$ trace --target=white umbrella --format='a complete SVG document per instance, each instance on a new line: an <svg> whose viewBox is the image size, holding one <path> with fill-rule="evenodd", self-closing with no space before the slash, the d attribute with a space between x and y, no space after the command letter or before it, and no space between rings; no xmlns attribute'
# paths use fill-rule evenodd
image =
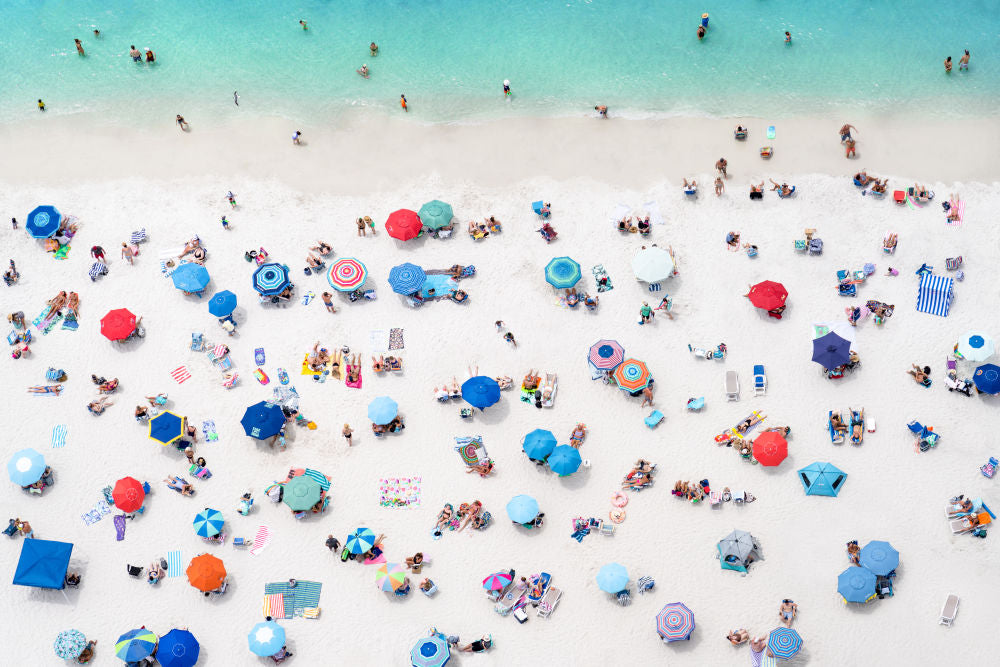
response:
<svg viewBox="0 0 1000 667"><path fill-rule="evenodd" d="M673 257L667 250L657 247L651 247L640 251L633 257L632 267L637 280L650 283L654 283L671 277L675 269Z"/></svg>
<svg viewBox="0 0 1000 667"><path fill-rule="evenodd" d="M995 344L993 338L984 332L972 330L962 335L956 347L955 351L963 358L970 361L983 361L992 356L995 352Z"/></svg>

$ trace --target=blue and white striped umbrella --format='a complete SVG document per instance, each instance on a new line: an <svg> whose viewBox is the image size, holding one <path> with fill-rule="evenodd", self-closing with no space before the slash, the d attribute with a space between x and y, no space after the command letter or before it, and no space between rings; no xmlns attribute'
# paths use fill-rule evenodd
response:
<svg viewBox="0 0 1000 667"><path fill-rule="evenodd" d="M370 550L374 545L376 538L375 532L366 527L361 527L347 537L345 544L345 548L351 553L356 555L364 553Z"/></svg>
<svg viewBox="0 0 1000 667"><path fill-rule="evenodd" d="M411 662L413 667L444 667L448 662L450 658L450 648L447 642L437 635L421 638L411 650Z"/></svg>
<svg viewBox="0 0 1000 667"><path fill-rule="evenodd" d="M420 266L410 263L405 263L396 266L391 269L389 274L388 281L394 292L404 295L409 295L415 293L422 287L426 279L426 273Z"/></svg>
<svg viewBox="0 0 1000 667"><path fill-rule="evenodd" d="M801 648L803 641L800 635L793 629L785 627L778 627L769 634L767 641L767 647L776 659L790 659L796 655Z"/></svg>
<svg viewBox="0 0 1000 667"><path fill-rule="evenodd" d="M545 268L545 273L546 281L557 289L571 288L581 279L582 275L579 263L567 256L553 258Z"/></svg>
<svg viewBox="0 0 1000 667"><path fill-rule="evenodd" d="M253 275L253 286L256 291L262 295L267 296L279 295L290 283L289 271L287 266L275 263L265 263L256 270Z"/></svg>
<svg viewBox="0 0 1000 667"><path fill-rule="evenodd" d="M214 537L220 533L224 524L223 516L221 512L210 508L206 508L195 516L193 523L197 535L201 537Z"/></svg>

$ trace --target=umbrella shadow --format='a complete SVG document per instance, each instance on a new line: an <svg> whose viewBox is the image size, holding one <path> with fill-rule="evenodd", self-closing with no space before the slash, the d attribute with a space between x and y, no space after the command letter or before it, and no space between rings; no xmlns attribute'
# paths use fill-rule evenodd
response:
<svg viewBox="0 0 1000 667"><path fill-rule="evenodd" d="M564 489L575 491L584 487L588 482L589 475L579 473L585 473L587 469L582 467L576 472L566 476L559 477L557 481Z"/></svg>
<svg viewBox="0 0 1000 667"><path fill-rule="evenodd" d="M671 642L667 643L669 649L678 653L688 653L697 650L702 640L702 634L694 630L687 640Z"/></svg>
<svg viewBox="0 0 1000 667"><path fill-rule="evenodd" d="M486 425L496 425L504 421L509 415L510 410L509 401L501 400L485 410L477 409L476 418Z"/></svg>

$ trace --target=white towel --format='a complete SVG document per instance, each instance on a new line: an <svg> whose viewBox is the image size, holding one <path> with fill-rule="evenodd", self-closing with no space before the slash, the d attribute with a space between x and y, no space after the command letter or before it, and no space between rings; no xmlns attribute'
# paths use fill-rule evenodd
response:
<svg viewBox="0 0 1000 667"><path fill-rule="evenodd" d="M375 330L370 330L370 335L369 333L371 352L374 354L381 354L389 351L389 338L387 330L381 329L377 329Z"/></svg>
<svg viewBox="0 0 1000 667"><path fill-rule="evenodd" d="M617 223L624 218L627 217L631 209L632 208L624 204L618 204L615 208L611 214L610 219L612 223Z"/></svg>
<svg viewBox="0 0 1000 667"><path fill-rule="evenodd" d="M643 203L643 207L647 210L650 216L651 222L658 225L665 225L666 223L659 208L658 202L654 201Z"/></svg>

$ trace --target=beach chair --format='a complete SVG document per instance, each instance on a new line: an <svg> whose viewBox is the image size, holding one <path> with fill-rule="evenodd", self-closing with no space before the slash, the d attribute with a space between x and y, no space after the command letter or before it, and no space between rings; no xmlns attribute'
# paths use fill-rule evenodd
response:
<svg viewBox="0 0 1000 667"><path fill-rule="evenodd" d="M704 397L699 397L695 398L689 398L687 402L686 406L689 411L698 411L702 409L705 405L705 401Z"/></svg>
<svg viewBox="0 0 1000 667"><path fill-rule="evenodd" d="M539 201L532 202L531 206L533 211L538 215L544 219L550 217L550 212L547 207L542 200L537 200Z"/></svg>
<svg viewBox="0 0 1000 667"><path fill-rule="evenodd" d="M794 240L794 250L803 253L807 253L808 249L808 241L804 240Z"/></svg>
<svg viewBox="0 0 1000 667"><path fill-rule="evenodd" d="M550 574L543 572L536 577L528 578L531 583L527 595L527 601L535 605L543 598L550 586L551 578Z"/></svg>
<svg viewBox="0 0 1000 667"><path fill-rule="evenodd" d="M235 537L233 539L232 546L235 548L243 548L252 545L253 541L251 538Z"/></svg>
<svg viewBox="0 0 1000 667"><path fill-rule="evenodd" d="M664 418L664 414L658 410L653 410L649 416L644 419L644 423L651 429L655 428Z"/></svg>
<svg viewBox="0 0 1000 667"><path fill-rule="evenodd" d="M907 198L907 193L902 190L893 190L893 200L896 204L901 205L905 205Z"/></svg>
<svg viewBox="0 0 1000 667"><path fill-rule="evenodd" d="M603 535L609 536L613 536L615 532L615 528L614 524L608 523L601 521L601 525L599 527L599 532Z"/></svg>
<svg viewBox="0 0 1000 667"><path fill-rule="evenodd" d="M204 334L199 332L200 333L194 333L193 331L192 336L191 347L189 348L193 351L202 351L204 348Z"/></svg>
<svg viewBox="0 0 1000 667"><path fill-rule="evenodd" d="M959 605L960 599L957 595L952 594L947 597L940 613L939 624L951 626L956 617Z"/></svg>
<svg viewBox="0 0 1000 667"><path fill-rule="evenodd" d="M808 248L808 254L822 254L823 248L823 243L822 239L809 239Z"/></svg>
<svg viewBox="0 0 1000 667"><path fill-rule="evenodd" d="M541 405L544 407L553 407L557 388L556 375L547 373L537 395L542 396ZM545 398L547 392L548 398Z"/></svg>
<svg viewBox="0 0 1000 667"><path fill-rule="evenodd" d="M652 591L655 586L655 581L652 577L648 576L642 576L637 581L637 589L640 595L646 592Z"/></svg>
<svg viewBox="0 0 1000 667"><path fill-rule="evenodd" d="M767 379L763 365L758 365L753 366L754 380L754 384L753 388L754 392L754 396L764 395L766 393L767 385Z"/></svg>
<svg viewBox="0 0 1000 667"><path fill-rule="evenodd" d="M542 236L547 243L551 243L558 235L554 228L550 224L546 222L537 230Z"/></svg>
<svg viewBox="0 0 1000 667"><path fill-rule="evenodd" d="M990 457L987 463L980 467L980 470L983 475L988 478L993 478L996 472L997 466L1000 465L995 457Z"/></svg>
<svg viewBox="0 0 1000 667"><path fill-rule="evenodd" d="M963 262L963 256L959 256L954 258L946 258L946 270L954 271L959 269Z"/></svg>
<svg viewBox="0 0 1000 667"><path fill-rule="evenodd" d="M732 401L739 401L740 395L738 376L737 372L731 370L726 372L725 379L725 389L727 400Z"/></svg>
<svg viewBox="0 0 1000 667"><path fill-rule="evenodd" d="M626 589L617 593L615 596L620 606L627 606L631 604L631 598L630 593L628 589Z"/></svg>
<svg viewBox="0 0 1000 667"><path fill-rule="evenodd" d="M391 356L386 359L386 369L390 372L402 372L402 361L397 357Z"/></svg>
<svg viewBox="0 0 1000 667"><path fill-rule="evenodd" d="M773 146L764 146L759 149L759 154L762 159L770 159L773 154Z"/></svg>

